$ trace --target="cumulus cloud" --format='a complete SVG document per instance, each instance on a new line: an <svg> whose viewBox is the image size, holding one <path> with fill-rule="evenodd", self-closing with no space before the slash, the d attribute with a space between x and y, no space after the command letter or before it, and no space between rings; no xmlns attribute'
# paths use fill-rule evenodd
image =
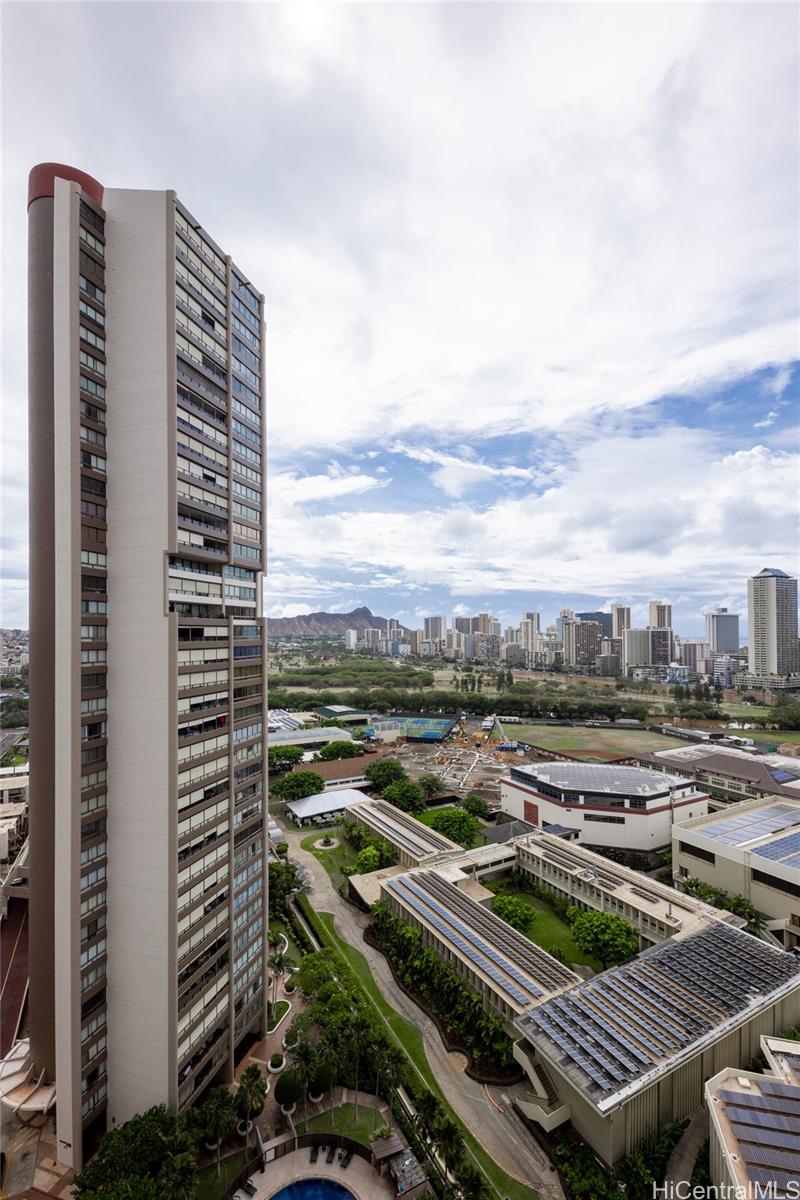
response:
<svg viewBox="0 0 800 1200"><path fill-rule="evenodd" d="M794 538L774 482L785 475L784 459L724 462L726 449L704 434L665 429L661 441L628 438L630 417L666 396L698 396L766 371L762 404L746 422L766 431L781 413L797 348L798 198L796 9L780 4L604 5L29 5L11 3L4 11L4 87L16 101L4 158L4 367L9 427L24 429L25 185L32 161L72 161L113 186L172 187L266 293L274 603L315 599L353 580L485 595L520 583L625 594L702 578L725 593L758 556L753 522L769 509L760 544L785 555ZM427 470L444 503L421 522L414 493L390 502L390 479L377 448L394 444ZM24 489L19 487L6 530L12 564L24 564ZM534 439L542 451L528 462L496 455L492 442L500 435ZM336 459L323 471L302 468L309 454ZM737 494L753 499L750 519L737 511ZM148 88L140 89L140 62L148 62ZM75 73L74 61L92 61L92 71ZM345 496L352 512L329 512Z"/></svg>

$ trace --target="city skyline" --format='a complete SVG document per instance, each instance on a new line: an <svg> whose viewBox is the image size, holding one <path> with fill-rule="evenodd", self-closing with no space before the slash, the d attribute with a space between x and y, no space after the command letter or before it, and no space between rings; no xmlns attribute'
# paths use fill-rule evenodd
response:
<svg viewBox="0 0 800 1200"><path fill-rule="evenodd" d="M663 593L685 635L701 636L710 606L745 612L745 580L767 564L791 572L795 566L796 393L797 181L794 121L795 15L789 6L581 7L427 6L327 9L237 6L237 22L216 5L195 6L190 31L178 6L117 7L134 60L146 55L152 73L148 92L132 107L111 41L119 32L93 5L43 6L6 5L7 86L30 96L8 133L4 176L7 298L24 288L24 189L31 161L69 161L116 186L175 187L201 199L198 216L263 283L270 312L271 522L267 615L368 607L411 625L415 613L492 608L505 623L524 610L597 609L617 600L636 609ZM5 304L4 626L24 626L26 609L24 305ZM217 132L213 173L195 147L198 120ZM104 94L103 138L82 119L100 88ZM91 79L69 68L88 44L94 49ZM210 57L214 62L214 100L202 81ZM42 76L48 86L29 95L28 80Z"/></svg>

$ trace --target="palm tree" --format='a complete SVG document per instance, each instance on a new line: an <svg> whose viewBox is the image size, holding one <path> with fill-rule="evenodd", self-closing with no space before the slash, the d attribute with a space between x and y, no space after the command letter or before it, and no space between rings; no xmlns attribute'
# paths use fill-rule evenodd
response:
<svg viewBox="0 0 800 1200"><path fill-rule="evenodd" d="M162 1138L164 1146L158 1181L162 1194L171 1196L171 1200L193 1200L197 1173L195 1140L189 1130L177 1123L172 1132Z"/></svg>
<svg viewBox="0 0 800 1200"><path fill-rule="evenodd" d="M283 944L283 939L280 933L275 929L269 927L268 934L268 944L270 951L274 954L278 953Z"/></svg>
<svg viewBox="0 0 800 1200"><path fill-rule="evenodd" d="M427 1143L432 1138L434 1129L443 1116L444 1111L438 1097L432 1092L426 1089L415 1099L416 1114L414 1119L419 1129L423 1142Z"/></svg>
<svg viewBox="0 0 800 1200"><path fill-rule="evenodd" d="M372 1032L372 1026L363 1009L355 1009L350 1027L350 1039L355 1055L355 1105L353 1123L357 1123L358 1119L359 1063L362 1047L365 1043L368 1035Z"/></svg>
<svg viewBox="0 0 800 1200"><path fill-rule="evenodd" d="M457 1124L449 1118L445 1117L439 1121L435 1127L434 1136L435 1144L442 1156L448 1171L452 1171L463 1159L465 1151L465 1144L463 1135Z"/></svg>
<svg viewBox="0 0 800 1200"><path fill-rule="evenodd" d="M252 1116L256 1115L263 1110L267 1092L267 1084L259 1068L254 1062L244 1070L240 1078L235 1101L237 1112L245 1127L244 1141L247 1146L248 1126Z"/></svg>
<svg viewBox="0 0 800 1200"><path fill-rule="evenodd" d="M278 953L270 956L268 963L273 972L272 979L272 1006L273 1018L275 1013L277 1002L277 993L278 979L284 975L286 968L286 960L283 954Z"/></svg>
<svg viewBox="0 0 800 1200"><path fill-rule="evenodd" d="M292 1064L303 1084L304 1111L305 1121L305 1131L308 1132L308 1091L310 1082L314 1077L319 1065L319 1054L313 1043L305 1038L299 1041L292 1052Z"/></svg>
<svg viewBox="0 0 800 1200"><path fill-rule="evenodd" d="M217 1087L211 1091L202 1107L202 1112L205 1134L209 1142L216 1145L217 1157L217 1175L220 1176L220 1150L222 1141L234 1128L236 1121L236 1112L233 1095L224 1087Z"/></svg>

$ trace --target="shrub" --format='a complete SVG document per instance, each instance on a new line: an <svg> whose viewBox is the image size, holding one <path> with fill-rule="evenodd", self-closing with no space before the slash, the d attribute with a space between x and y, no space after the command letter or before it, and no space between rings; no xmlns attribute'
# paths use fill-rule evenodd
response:
<svg viewBox="0 0 800 1200"><path fill-rule="evenodd" d="M281 1066L284 1061L284 1054L276 1052L271 1055L269 1062L270 1067L275 1069Z"/></svg>
<svg viewBox="0 0 800 1200"><path fill-rule="evenodd" d="M276 1084L275 1091L275 1100L283 1107L289 1107L300 1099L303 1094L303 1083L297 1071L291 1068L281 1075Z"/></svg>

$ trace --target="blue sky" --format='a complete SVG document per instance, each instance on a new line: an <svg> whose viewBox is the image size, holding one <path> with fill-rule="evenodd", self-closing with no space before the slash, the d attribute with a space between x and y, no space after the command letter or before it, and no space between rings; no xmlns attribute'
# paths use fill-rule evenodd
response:
<svg viewBox="0 0 800 1200"><path fill-rule="evenodd" d="M551 620L562 606L587 609L622 600L641 618L650 597L671 599L681 632L701 633L704 609L719 603L744 611L745 578L767 565L796 570L798 334L798 8L786 4L459 5L9 4L4 5L4 384L3 625L26 624L25 278L25 188L29 165L42 160L70 161L112 186L173 187L212 234L250 273L267 297L270 502L268 613L278 615L360 605L415 625L426 612L490 610L509 623L532 607Z"/></svg>

